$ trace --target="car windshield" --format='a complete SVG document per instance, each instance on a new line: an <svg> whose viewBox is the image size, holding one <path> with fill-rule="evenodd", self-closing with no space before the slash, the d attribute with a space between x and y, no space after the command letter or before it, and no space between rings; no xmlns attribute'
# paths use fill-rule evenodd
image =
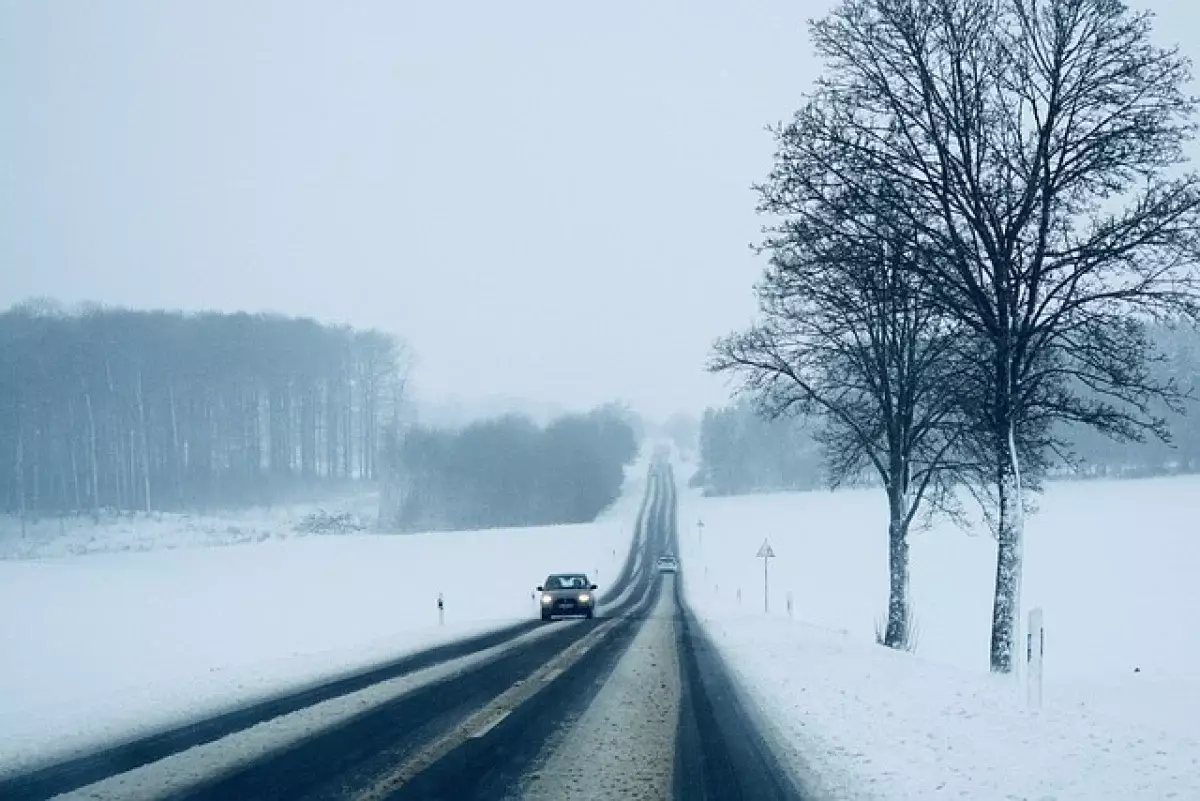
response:
<svg viewBox="0 0 1200 801"><path fill-rule="evenodd" d="M586 576L582 575L552 575L546 581L544 585L546 590L561 590L584 589L588 588L589 584Z"/></svg>

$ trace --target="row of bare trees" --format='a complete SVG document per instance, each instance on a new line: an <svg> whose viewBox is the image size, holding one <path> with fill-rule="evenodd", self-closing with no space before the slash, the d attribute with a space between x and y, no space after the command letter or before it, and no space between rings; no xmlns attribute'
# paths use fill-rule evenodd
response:
<svg viewBox="0 0 1200 801"><path fill-rule="evenodd" d="M0 465L0 498L6 511L27 516L101 511L187 509L264 502L319 485L377 476L381 426L398 410L404 385L404 349L394 337L376 332L321 325L313 320L242 314L147 312L97 308L68 313L44 304L26 304L0 316Z"/></svg>
<svg viewBox="0 0 1200 801"><path fill-rule="evenodd" d="M950 508L957 487L969 486L984 503L997 543L990 660L993 671L1011 672L1018 653L1024 500L1054 455L1070 455L1064 424L1087 426L1118 439L1169 436L1154 403L1176 410L1183 395L1175 382L1156 380L1148 324L1197 318L1200 179L1187 170L1183 147L1191 138L1194 103L1184 92L1190 65L1175 51L1151 43L1151 19L1116 0L845 0L810 29L826 69L801 111L778 130L775 168L760 189L760 210L771 217L763 247L771 259L759 288L761 320L754 328L719 342L712 368L735 371L768 413L798 412L818 417L834 477L871 469L888 492L891 578L886 645L904 648L908 619L908 529L920 509Z"/></svg>
<svg viewBox="0 0 1200 801"><path fill-rule="evenodd" d="M699 448L699 464L690 484L713 496L784 490L807 490L831 481L836 485L849 479L857 486L878 484L878 475L872 470L848 473L827 471L828 464L812 435L821 422L806 415L763 416L761 406L742 395L725 407L706 409L700 422L699 434L680 447ZM1139 441L1114 439L1091 427L1062 420L1054 428L1055 441L1071 448L1053 456L1046 468L1047 479L1132 478L1200 473L1200 416L1179 414L1160 398L1150 404L1150 414L1164 420L1170 433L1169 441L1151 437ZM1200 328L1152 325L1147 330L1149 340L1161 358L1149 365L1152 378L1161 385L1191 386L1200 373Z"/></svg>

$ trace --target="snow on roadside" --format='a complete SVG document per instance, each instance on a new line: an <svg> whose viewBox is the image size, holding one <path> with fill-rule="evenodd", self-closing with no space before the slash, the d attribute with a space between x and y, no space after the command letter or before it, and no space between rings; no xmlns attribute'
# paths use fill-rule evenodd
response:
<svg viewBox="0 0 1200 801"><path fill-rule="evenodd" d="M87 516L45 518L27 521L23 530L20 520L8 515L0 515L0 560L49 558L101 553L142 552L169 549L237 545L315 536L302 528L309 515L345 514L358 525L369 528L377 517L378 492L365 492L316 501L282 503L275 506L228 510L211 514L160 512L115 513L110 511L102 513L98 522Z"/></svg>
<svg viewBox="0 0 1200 801"><path fill-rule="evenodd" d="M580 570L594 574L602 588L618 573L628 547L645 482L646 461L631 466L623 496L596 524L405 535L316 536L225 547L94 554L67 558L0 561L0 759L0 774L13 772L299 687L338 673L365 668L412 651L536 616L533 587L551 571ZM446 600L446 624L438 625L436 600L439 591Z"/></svg>
<svg viewBox="0 0 1200 801"><path fill-rule="evenodd" d="M57 797L63 799L87 799L91 801L151 801L183 792L212 777L227 774L268 755L299 743L321 731L332 729L353 719L365 710L384 704L434 682L444 680L490 661L519 645L535 641L561 628L555 626L534 629L518 638L444 663L433 665L279 717ZM578 622L566 621L565 626Z"/></svg>
<svg viewBox="0 0 1200 801"><path fill-rule="evenodd" d="M1152 800L1200 798L1200 744L1193 718L1180 714L1165 728L1136 723L1082 706L1052 704L1039 711L1026 709L1011 681L967 673L784 618L705 619L707 629L766 720L788 763L799 776L811 780L813 797L846 801L966 798L982 801L1011 799Z"/></svg>
<svg viewBox="0 0 1200 801"><path fill-rule="evenodd" d="M1029 525L1027 600L1045 606L1048 623L1046 704L1040 711L1028 708L1021 685L985 672L992 541L943 528L914 537L913 589L920 627L918 656L894 652L872 644L874 622L886 599L886 556L882 510L867 493L797 493L707 500L690 491L680 493L680 546L687 599L738 677L794 770L815 780L814 797L845 799L1141 799L1200 799L1200 679L1193 668L1200 655L1200 625L1195 619L1200 552L1183 513L1197 488L1195 480L1052 485ZM762 561L753 555L766 535L779 555L771 564L771 615L762 611ZM787 593L794 597L796 621L786 615ZM704 518L703 546L694 526Z"/></svg>

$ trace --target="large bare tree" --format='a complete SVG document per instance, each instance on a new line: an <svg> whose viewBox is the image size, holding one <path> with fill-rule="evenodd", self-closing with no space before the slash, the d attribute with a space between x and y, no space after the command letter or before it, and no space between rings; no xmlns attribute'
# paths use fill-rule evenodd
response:
<svg viewBox="0 0 1200 801"><path fill-rule="evenodd" d="M760 187L761 211L778 217L763 246L772 256L758 289L761 321L748 331L718 341L710 368L736 372L767 414L799 413L822 423L817 438L824 446L833 485L874 472L888 497L889 601L883 644L896 648L911 647L912 622L909 597L909 528L925 500L943 504L951 499L956 467L954 460L961 428L958 401L962 391L956 367L958 332L928 300L924 274L913 265L927 256L911 224L875 213L857 190L828 191L821 202L805 202L797 188L805 179L791 170L784 152L766 184ZM881 184L868 191L889 191Z"/></svg>
<svg viewBox="0 0 1200 801"><path fill-rule="evenodd" d="M1123 438L1166 432L1149 410L1153 398L1172 398L1173 386L1155 382L1145 365L1153 356L1144 330L1147 320L1197 312L1196 252L1200 181L1184 169L1183 145L1192 136L1193 101L1182 92L1191 75L1185 58L1150 43L1150 17L1131 12L1119 0L848 0L812 27L815 43L828 68L815 93L782 134L789 169L808 174L804 183L818 201L827 191L887 182L894 193L860 193L880 204L879 213L907 218L935 257L919 261L931 299L983 343L975 395L969 401L979 422L977 445L994 498L994 532L998 542L990 656L993 671L1012 671L1019 623L1023 538L1022 452L1034 458L1051 443L1046 433L1055 421L1082 422Z"/></svg>

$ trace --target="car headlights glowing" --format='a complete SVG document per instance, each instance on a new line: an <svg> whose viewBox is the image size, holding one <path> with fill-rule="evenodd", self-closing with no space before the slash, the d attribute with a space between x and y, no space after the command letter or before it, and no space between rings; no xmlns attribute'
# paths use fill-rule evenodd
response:
<svg viewBox="0 0 1200 801"><path fill-rule="evenodd" d="M541 597L541 604L550 604L553 600L551 595L547 594L543 594Z"/></svg>
<svg viewBox="0 0 1200 801"><path fill-rule="evenodd" d="M585 593L578 595L578 601L581 603L588 603L591 599L589 595Z"/></svg>

